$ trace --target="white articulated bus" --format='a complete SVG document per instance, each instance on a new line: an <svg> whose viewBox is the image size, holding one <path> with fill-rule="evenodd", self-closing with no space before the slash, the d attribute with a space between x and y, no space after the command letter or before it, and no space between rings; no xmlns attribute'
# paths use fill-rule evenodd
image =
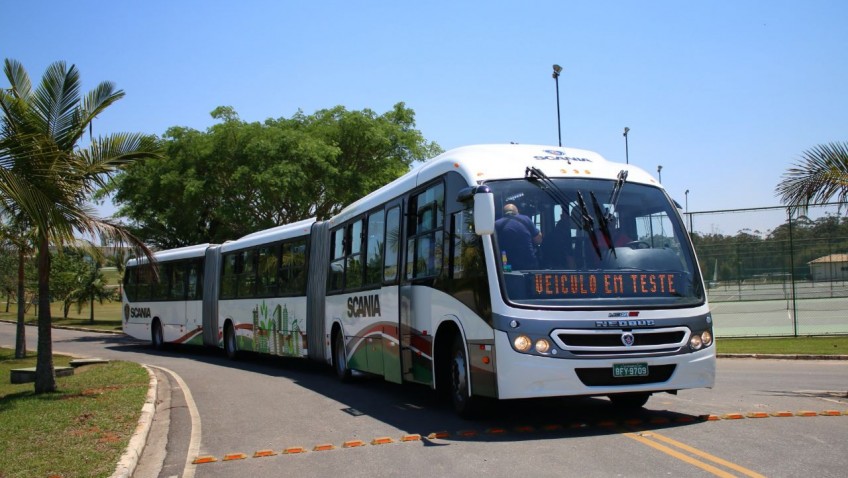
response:
<svg viewBox="0 0 848 478"><path fill-rule="evenodd" d="M197 246L188 250L204 255L201 324L187 315L196 298L183 295L185 307L177 309L167 301L149 302L131 288L143 289L139 265L130 262L125 298L125 332L158 343L192 342L187 333L202 334L202 344L223 347L231 357L242 351L305 357L331 364L343 381L354 370L380 375L390 382L416 382L445 391L460 414L470 413L479 397L506 399L558 396L607 396L619 406L643 406L652 393L714 386L715 366L712 320L693 247L674 202L656 180L636 166L609 162L594 152L569 148L522 145L482 145L450 150L349 206L327 221L309 220L256 233L223 245ZM172 250L157 255L167 272ZM161 280L189 280L165 272ZM186 309L186 318L162 317ZM169 283L163 290L191 289ZM186 323L184 330L168 324Z"/></svg>

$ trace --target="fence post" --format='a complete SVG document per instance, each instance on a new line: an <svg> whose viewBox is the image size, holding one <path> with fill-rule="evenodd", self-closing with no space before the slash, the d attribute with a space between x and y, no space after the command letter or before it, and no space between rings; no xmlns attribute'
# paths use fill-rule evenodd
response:
<svg viewBox="0 0 848 478"><path fill-rule="evenodd" d="M791 206L787 208L789 233L790 249L790 274L792 297L792 309L793 333L796 338L798 335L797 300L796 291L796 281L794 259L794 236L792 224L792 210Z"/></svg>

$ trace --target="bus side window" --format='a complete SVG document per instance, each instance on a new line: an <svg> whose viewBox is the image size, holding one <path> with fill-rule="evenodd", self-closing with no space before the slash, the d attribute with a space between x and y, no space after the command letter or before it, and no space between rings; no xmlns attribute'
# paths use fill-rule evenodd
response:
<svg viewBox="0 0 848 478"><path fill-rule="evenodd" d="M170 288L168 299L171 300L185 300L186 284L186 269L189 263L182 261L173 264L171 269Z"/></svg>
<svg viewBox="0 0 848 478"><path fill-rule="evenodd" d="M400 207L393 207L387 211L386 216L385 256L383 268L383 283L394 283L398 277L398 256L400 248L401 235L400 226Z"/></svg>
<svg viewBox="0 0 848 478"><path fill-rule="evenodd" d="M348 239L350 244L349 251L349 255L346 262L345 281L345 289L354 289L363 286L363 277L364 273L362 259L363 253L363 220L359 219L352 223L348 228Z"/></svg>
<svg viewBox="0 0 848 478"><path fill-rule="evenodd" d="M365 285L371 286L380 284L383 265L384 236L385 232L384 228L385 224L383 209L373 213L368 217L367 238L365 254L365 258L366 276Z"/></svg>
<svg viewBox="0 0 848 478"><path fill-rule="evenodd" d="M258 249L258 291L257 295L261 297L270 297L277 294L278 283L279 253L277 246L265 246Z"/></svg>
<svg viewBox="0 0 848 478"><path fill-rule="evenodd" d="M254 296L256 292L256 271L255 262L256 250L247 250L241 252L242 260L242 270L239 275L237 292L239 298L249 298Z"/></svg>
<svg viewBox="0 0 848 478"><path fill-rule="evenodd" d="M442 183L437 183L419 194L411 198L410 207L417 213L409 217L407 260L407 279L427 277L438 275L442 268L444 246L443 241L444 187Z"/></svg>
<svg viewBox="0 0 848 478"><path fill-rule="evenodd" d="M345 234L345 227L335 229L332 233L332 250L328 283L328 291L337 291L342 290L343 286L344 272L345 242L344 238Z"/></svg>
<svg viewBox="0 0 848 478"><path fill-rule="evenodd" d="M199 260L192 260L188 265L188 272L186 296L188 300L198 300L202 299L202 275L203 263Z"/></svg>
<svg viewBox="0 0 848 478"><path fill-rule="evenodd" d="M236 294L237 278L237 273L238 253L228 253L223 256L223 261L221 279L221 289L220 296L225 299L230 298L235 298Z"/></svg>
<svg viewBox="0 0 848 478"><path fill-rule="evenodd" d="M291 244L291 248L287 266L289 267L289 283L287 289L287 293L298 295L305 295L307 282L307 269L306 265L307 257L306 253L307 248L305 239L301 239Z"/></svg>

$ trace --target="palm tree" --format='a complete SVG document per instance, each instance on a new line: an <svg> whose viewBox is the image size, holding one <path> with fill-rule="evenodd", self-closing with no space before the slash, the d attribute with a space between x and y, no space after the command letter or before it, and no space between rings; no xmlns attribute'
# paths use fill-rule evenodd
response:
<svg viewBox="0 0 848 478"><path fill-rule="evenodd" d="M50 270L50 245L59 249L78 235L111 240L132 245L140 253L152 259L151 251L119 223L98 217L87 199L98 189L104 187L120 168L134 161L157 156L155 141L145 135L120 133L89 139L90 144L84 148L80 144L95 117L125 95L112 83L104 81L83 97L80 93L80 79L77 67L57 61L49 66L37 88L33 89L27 72L19 62L6 59L3 67L10 88L0 90L0 199L3 209L26 220L35 235L38 276L38 337L35 394L56 391L55 371L53 366L49 286Z"/></svg>
<svg viewBox="0 0 848 478"><path fill-rule="evenodd" d="M845 202L848 197L848 143L834 143L817 146L802 153L801 161L797 163L783 175L783 179L777 187L776 191L784 204L803 209L814 203L824 203L836 196L838 202Z"/></svg>

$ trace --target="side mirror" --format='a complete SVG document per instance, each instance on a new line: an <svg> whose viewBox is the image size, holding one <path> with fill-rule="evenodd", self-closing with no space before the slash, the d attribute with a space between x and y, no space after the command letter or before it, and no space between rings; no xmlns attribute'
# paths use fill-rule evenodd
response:
<svg viewBox="0 0 848 478"><path fill-rule="evenodd" d="M460 202L467 202L473 198L473 215L475 232L479 235L490 235L494 233L495 219L495 215L494 196L489 187L484 185L463 188L459 193L457 199Z"/></svg>

